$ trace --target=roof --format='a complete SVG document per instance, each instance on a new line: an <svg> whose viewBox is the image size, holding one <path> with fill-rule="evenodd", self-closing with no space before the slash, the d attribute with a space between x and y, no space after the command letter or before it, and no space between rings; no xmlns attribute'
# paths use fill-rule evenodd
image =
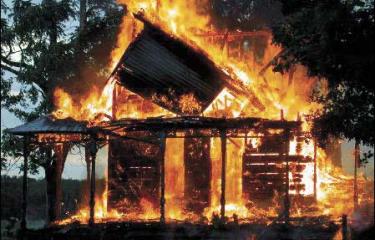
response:
<svg viewBox="0 0 375 240"><path fill-rule="evenodd" d="M297 121L271 120L247 117L245 118L220 118L193 116L166 118L129 119L125 119L114 121L101 125L88 127L86 122L77 121L71 118L61 119L57 119L51 115L47 115L25 124L6 130L6 132L16 135L28 135L48 133L55 134L79 134L102 133L106 135L112 135L118 131L122 132L145 131L155 132L164 131L185 131L191 129L231 130L235 133L243 130L246 132L251 129L288 129L292 131L300 126L301 122Z"/></svg>
<svg viewBox="0 0 375 240"><path fill-rule="evenodd" d="M150 99L155 103L168 110L178 114L186 114L180 103L180 99L188 94L193 94L194 98L200 106L192 113L197 114L203 112L221 91L224 87L225 82L225 78L231 78L227 74L216 66L214 62L209 59L203 51L198 48L193 48L178 38L166 32L142 18L137 17L145 23L144 29L129 46L120 60L112 75L116 77L123 86L144 98Z"/></svg>
<svg viewBox="0 0 375 240"><path fill-rule="evenodd" d="M87 131L86 123L84 122L77 121L72 118L60 119L55 118L53 115L46 115L48 116L43 116L37 119L14 128L8 129L5 131L11 134L18 135L26 135L44 133L64 134L65 133L80 133L84 134L88 132Z"/></svg>

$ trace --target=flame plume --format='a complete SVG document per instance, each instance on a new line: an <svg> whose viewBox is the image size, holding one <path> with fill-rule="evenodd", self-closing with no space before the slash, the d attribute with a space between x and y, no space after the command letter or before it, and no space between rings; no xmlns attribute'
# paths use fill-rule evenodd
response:
<svg viewBox="0 0 375 240"><path fill-rule="evenodd" d="M315 86L324 89L324 82L308 77L306 68L297 65L293 72L283 74L273 72L271 68L263 68L283 49L272 44L272 33L266 33L267 44L262 62L258 62L252 54L248 53L243 56L234 57L228 55L229 46L204 35L217 32L210 23L210 15L202 13L199 1L203 6L206 1L166 0L118 0L119 4L126 5L129 12L122 20L117 40L116 48L111 53L112 60L109 64L109 69L114 69L124 51L135 37L143 28L143 24L139 21L135 20L131 13L142 12L146 18L170 34L174 34L194 48L197 46L204 50L208 57L216 63L221 69L240 81L247 88L251 90L266 108L263 112L255 107L247 96L242 96L225 88L204 112L204 116L225 117L236 117L243 116L279 119L281 109L286 120L295 120L300 115L304 121L304 116L312 111L320 110L322 106L310 101L310 96ZM84 96L79 103L74 103L71 97L61 88L55 90L55 103L57 110L53 113L60 118L71 117L78 120L94 120L99 113L118 118L133 116L142 117L164 115L169 113L157 106L151 107L149 111L139 111L141 101L127 102L127 107L121 110L119 116L112 116L113 93L116 87L116 79L110 79L103 90L99 90L94 87L88 96ZM317 202L318 214L329 214L336 217L344 213L349 214L354 210L348 203L353 179L332 166L323 149L317 148ZM276 215L279 207L276 201L273 207L267 210L258 209L247 206L242 198L242 166L243 140L234 140L228 143L227 160L227 196L226 215L230 216L235 213L242 218L259 218ZM184 179L183 178L183 141L178 139L168 139L166 150L166 209L168 218L183 220L187 217L182 205ZM203 213L207 218L220 211L220 172L221 166L220 139L212 137L210 151L212 171L211 182L211 205ZM143 213L135 215L130 214L126 215L114 211L109 213L106 209L106 199L107 191L97 202L95 213L96 219L154 219L158 217L158 209L153 209L152 205L145 199L140 200ZM314 163L307 163L303 171L302 183L306 186L300 193L305 196L312 196L314 191L313 180ZM314 158L314 142L302 143L302 155ZM187 96L180 103L183 107L188 108L195 104L191 96ZM79 214L70 219L88 220L88 209L82 209ZM290 141L289 155L297 154L297 139ZM292 215L301 215L304 211L298 208L293 210ZM310 127L307 121L303 123L303 131L309 131ZM252 140L255 147L260 143Z"/></svg>

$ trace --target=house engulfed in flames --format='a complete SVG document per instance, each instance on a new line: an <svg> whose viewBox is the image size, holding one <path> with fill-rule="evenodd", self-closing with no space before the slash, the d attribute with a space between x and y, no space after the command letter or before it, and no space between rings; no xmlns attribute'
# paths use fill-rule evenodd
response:
<svg viewBox="0 0 375 240"><path fill-rule="evenodd" d="M323 149L318 148L310 137L309 126L303 115L321 107L308 101L312 88L317 85L317 79L307 78L305 68L298 67L283 75L274 73L267 64L281 49L268 43L261 59L251 51L245 52L242 45L236 46L236 40L249 39L255 49L258 41L270 43L272 35L267 31L249 32L220 32L207 28L207 17L199 15L189 1L176 1L175 5L161 4L157 1L129 1L128 10L135 12L143 8L141 13L125 16L118 41L119 47L113 53L113 71L103 91L93 93L78 104L74 104L69 95L59 88L55 93L57 110L53 114L54 123L71 116L79 123L87 123L86 128L62 138L90 143L105 143L108 147L108 164L107 187L102 197L94 200L76 215L59 223L66 223L74 220L89 221L124 220L183 220L200 221L204 215L208 220L215 214L220 215L223 220L234 215L242 219L258 219L271 216L280 216L287 221L291 215L298 216L306 214L332 214L338 216L345 212L343 206L350 196L342 200L343 205L333 202L340 194L351 189L351 179L343 175L333 168ZM95 150L92 156L92 187L95 186ZM39 134L37 141L44 141L52 135Z"/></svg>

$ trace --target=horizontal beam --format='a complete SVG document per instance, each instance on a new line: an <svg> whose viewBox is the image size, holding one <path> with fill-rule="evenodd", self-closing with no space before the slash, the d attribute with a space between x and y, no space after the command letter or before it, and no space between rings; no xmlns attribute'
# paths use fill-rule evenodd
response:
<svg viewBox="0 0 375 240"><path fill-rule="evenodd" d="M139 131L175 131L193 129L213 129L220 130L224 129L231 130L246 130L261 129L265 130L270 129L281 129L279 130L287 129L291 130L296 129L301 125L301 121L288 121L270 120L266 120L259 118L233 118L229 119L225 118L197 117L178 117L174 118L160 118L152 119L154 118L146 119L127 119L111 122L109 126L92 128L91 131L95 131L99 132L107 128L108 131L110 128L122 126L122 131L128 132Z"/></svg>
<svg viewBox="0 0 375 240"><path fill-rule="evenodd" d="M195 36L200 37L212 37L223 38L227 36L228 37L247 37L260 36L269 37L273 35L268 31L261 30L259 31L255 31L237 32L216 32L212 31L210 32L196 33Z"/></svg>

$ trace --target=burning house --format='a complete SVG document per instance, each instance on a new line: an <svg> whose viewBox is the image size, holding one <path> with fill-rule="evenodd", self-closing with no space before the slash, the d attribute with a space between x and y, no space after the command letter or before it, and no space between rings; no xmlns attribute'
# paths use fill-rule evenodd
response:
<svg viewBox="0 0 375 240"><path fill-rule="evenodd" d="M130 45L120 60L111 77L117 80L118 86L113 98L113 116L122 115L118 112L133 98L138 98L140 107L137 111L146 113L152 106L150 101L175 114L187 117L183 119L175 119L176 123L185 122L186 126L160 129L150 124L150 128L139 131L132 130L126 135L135 138L151 138L163 133L168 138L182 138L183 146L176 150L182 152L179 159L163 159L165 148L174 148L170 141L166 143L159 142L166 140L161 139L155 144L133 140L111 139L109 143L108 172L108 207L118 211L139 208L142 201L147 201L157 208L160 197L160 187L161 161L168 161L164 164L170 165L169 161L178 161L180 169L171 169L184 176L184 181L180 183L183 187L181 193L183 200L178 207L173 205L172 209L181 208L179 212L190 211L200 215L211 205L211 183L212 179L211 138L222 137L223 133L216 133L212 131L226 131L226 127L218 127L213 120L200 116L225 87L236 94L246 93L256 107L265 108L252 92L241 85L218 67L198 49L193 49L180 40L147 21L141 16L136 16L145 24L144 28ZM238 175L241 179L231 187L236 188L241 184L244 200L271 200L276 192L284 192L287 179L285 168L284 145L290 136L286 137L282 134L267 133L267 129L254 129L265 135L260 146L253 146L251 141L239 141L237 147L247 149L235 159ZM293 173L289 189L303 192L304 186L301 182L301 173L304 169L303 165L314 160L299 154L289 159ZM241 138L251 138L243 128L255 128L249 122L249 126L233 126L234 130L243 132L232 135ZM286 122L282 129L298 134L298 122L292 127ZM202 126L188 126L196 117ZM155 125L168 120L161 118L155 118ZM204 122L209 120L213 121L211 126L204 126ZM128 90L136 94L122 94ZM120 135L123 130L119 123L120 130L116 130ZM238 199L243 198L238 190ZM174 184L174 178L169 184Z"/></svg>
<svg viewBox="0 0 375 240"><path fill-rule="evenodd" d="M256 72L258 81L253 81L250 74L240 69L242 59L241 50L231 52L228 47L238 38L259 37L268 41L270 34L264 31L253 32L217 33L208 31L204 33L195 31L193 37L186 39L175 29L173 17L168 27L150 21L154 18L146 13L134 14L134 18L125 18L123 29L131 29L132 33L126 44L102 93L94 103L92 98L82 103L79 110L74 108L68 95L61 88L56 91L58 109L51 118L45 119L34 127L35 121L9 131L14 134L32 136L29 140L34 144L46 143L79 142L85 144L91 165L90 206L61 224L77 220L90 223L112 221L156 220L163 223L179 220L199 221L218 215L223 222L229 217L246 221L272 216L278 221L289 222L292 216L301 216L301 204L307 210L309 205L326 197L321 183L324 176L316 166L326 157L323 150L318 148L308 132L308 127L301 115L317 106L306 105L301 95L311 90L315 80L308 80L306 85L293 88L293 80L304 75L304 70L296 69L284 76L275 76L275 82L270 81L271 70L264 66ZM108 149L107 188L102 199L95 199L95 166L96 154L99 145L106 145ZM47 131L45 121L59 125L67 115L74 118L81 130L74 132L55 126ZM285 77L289 80L286 86L275 85L277 81ZM271 62L276 50L269 47L274 51L268 57ZM213 57L222 55L225 50L227 57ZM213 44L205 49L203 44ZM159 14L163 17L164 12L161 8ZM237 57L232 59L231 54Z"/></svg>

